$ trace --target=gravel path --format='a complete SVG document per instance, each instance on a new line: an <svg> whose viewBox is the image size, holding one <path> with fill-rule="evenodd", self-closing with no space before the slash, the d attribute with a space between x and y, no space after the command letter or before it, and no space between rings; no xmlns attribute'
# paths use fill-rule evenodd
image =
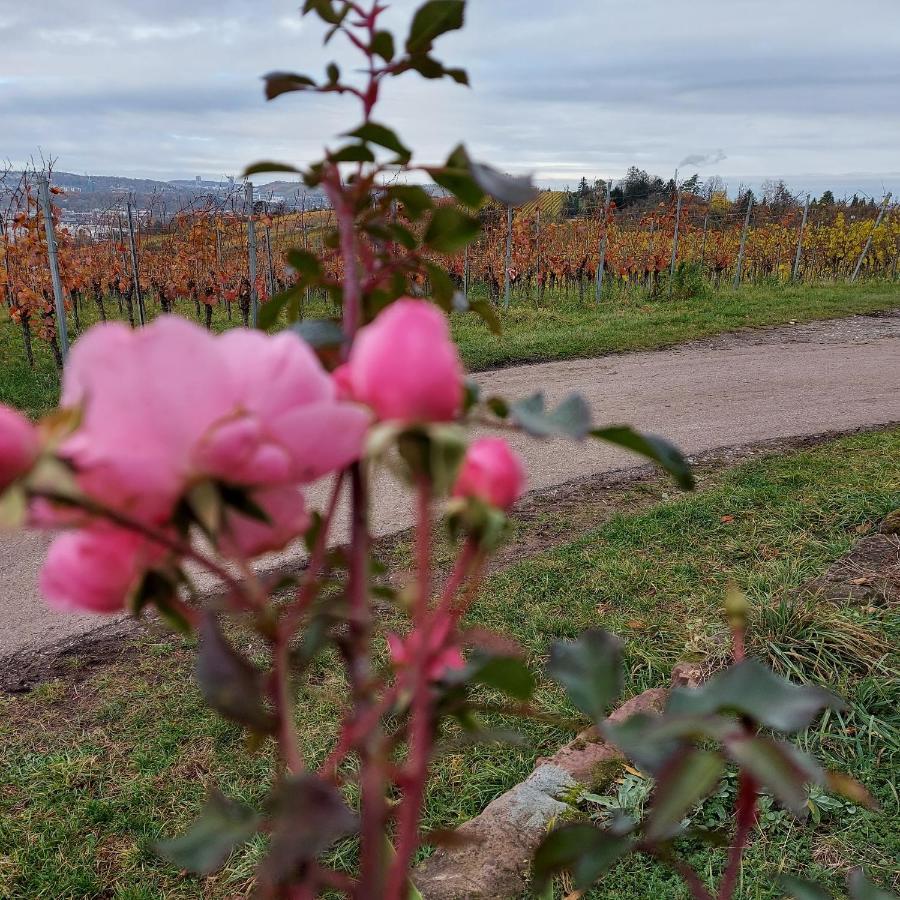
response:
<svg viewBox="0 0 900 900"><path fill-rule="evenodd" d="M586 395L598 423L626 423L668 437L690 455L722 447L900 422L900 312L722 335L664 350L514 367L483 373L477 377L484 390L516 399L542 389L552 404L576 389ZM0 536L0 656L41 648L81 635L103 623L95 617L61 617L48 611L37 594L36 577L48 541L45 535L21 534ZM575 444L559 441L541 443L514 438L526 460L532 489L541 489L594 474L640 464L638 458L598 443ZM383 535L409 526L412 518L408 499L397 485L382 477L375 488L374 519L377 532ZM267 568L299 563L297 550L266 560Z"/></svg>

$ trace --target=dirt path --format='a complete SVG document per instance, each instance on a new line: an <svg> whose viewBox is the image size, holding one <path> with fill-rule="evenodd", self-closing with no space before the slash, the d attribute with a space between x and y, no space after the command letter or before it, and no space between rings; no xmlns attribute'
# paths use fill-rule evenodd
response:
<svg viewBox="0 0 900 900"><path fill-rule="evenodd" d="M519 366L478 375L483 388L515 399L542 389L551 403L574 391L581 391L592 405L597 423L628 423L666 436L691 455L711 449L900 422L900 312L726 335L686 344L669 350L615 355L592 359ZM36 592L36 577L46 546L45 536L25 534L0 537L0 656L43 647L97 628L98 619L91 617L63 617L48 612ZM527 462L531 488L536 490L641 463L630 455L597 443L535 442L524 439L516 441ZM385 477L377 484L374 511L376 530L383 535L407 527L411 521L410 503L402 491ZM296 551L266 561L271 568L300 563Z"/></svg>

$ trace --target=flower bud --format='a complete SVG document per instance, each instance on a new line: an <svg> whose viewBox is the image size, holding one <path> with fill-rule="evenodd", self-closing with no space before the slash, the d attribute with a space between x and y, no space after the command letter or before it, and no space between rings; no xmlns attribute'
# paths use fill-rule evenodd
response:
<svg viewBox="0 0 900 900"><path fill-rule="evenodd" d="M482 438L472 443L467 452L453 490L453 496L478 499L502 510L508 510L524 492L526 479L524 468L520 459L503 439L495 438Z"/></svg>
<svg viewBox="0 0 900 900"><path fill-rule="evenodd" d="M0 406L0 491L4 490L17 479L28 472L36 460L39 453L40 445L36 429L22 414L6 406Z"/></svg>
<svg viewBox="0 0 900 900"><path fill-rule="evenodd" d="M350 393L354 399L371 407L381 420L398 420L406 423L451 421L457 417L462 406L464 374L457 348L450 336L447 320L439 310L426 301L401 299L382 312L373 323L361 329L352 348L346 368L340 370L336 379L342 394Z"/></svg>

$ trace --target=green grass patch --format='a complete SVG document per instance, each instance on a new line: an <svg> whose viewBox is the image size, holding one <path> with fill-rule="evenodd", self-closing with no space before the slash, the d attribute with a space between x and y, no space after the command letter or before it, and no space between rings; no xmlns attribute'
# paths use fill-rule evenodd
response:
<svg viewBox="0 0 900 900"><path fill-rule="evenodd" d="M719 613L729 577L746 587L755 608L754 648L767 656L771 642L789 643L792 627L772 612L795 599L799 587L848 550L864 527L900 505L900 429L843 439L807 451L755 460L716 477L708 488L632 515L621 514L571 543L524 560L488 579L471 616L472 623L509 633L522 643L537 673L551 642L599 625L626 636L627 695L667 682L672 665L685 657L724 656L728 639ZM262 797L273 760L268 749L247 759L241 734L204 709L191 680L192 651L179 638L148 635L126 656L73 687L61 679L27 696L0 699L0 896L15 898L170 898L242 896L262 847L258 842L232 857L223 873L203 881L181 875L154 855L153 841L177 833L196 815L209 783L249 803ZM872 640L844 646L829 637L828 683L850 702L850 709L799 738L803 746L862 780L884 807L879 815L846 805L823 809L819 825L800 826L776 810L750 848L740 897L780 898L775 879L780 871L827 880L835 889L841 880L836 868L862 862L886 885L896 873L898 799L895 788L900 740L898 645L900 618L897 608L823 604L802 616L803 640L815 648L817 633L849 623ZM547 725L524 725L525 746L455 749L440 757L428 797L426 827L458 825L528 774L536 760L571 736ZM326 754L345 690L335 668L324 660L299 698L299 729L307 756L314 762ZM590 897L620 900L688 897L677 878L656 863L636 856L619 866ZM721 874L724 852L689 846L684 850L700 873ZM559 690L542 679L537 697L546 709L571 713ZM823 671L800 657L800 674L814 678ZM720 815L713 801L704 816Z"/></svg>
<svg viewBox="0 0 900 900"><path fill-rule="evenodd" d="M900 282L866 282L853 286L838 284L788 286L746 285L738 291L709 289L693 299L651 299L625 291L615 292L599 306L587 298L584 303L548 292L540 304L525 296L517 296L508 311L499 311L504 330L502 336L493 336L475 315L453 315L453 330L466 364L473 371L517 363L596 356L608 353L659 348L693 339L739 329L883 311L900 307ZM0 314L0 401L36 416L45 413L58 401L59 377L48 346L42 340L34 339L35 368L27 365L21 331L2 310ZM221 308L214 309L213 329L232 327L241 320L238 310L230 322ZM94 305L85 302L80 317L81 332L97 321ZM312 316L334 315L334 310L317 301L307 311ZM182 300L177 307L184 316L198 319L194 304ZM118 315L117 303L107 299L108 315ZM69 330L74 340L78 334L70 313ZM148 300L150 317L156 313L152 299Z"/></svg>

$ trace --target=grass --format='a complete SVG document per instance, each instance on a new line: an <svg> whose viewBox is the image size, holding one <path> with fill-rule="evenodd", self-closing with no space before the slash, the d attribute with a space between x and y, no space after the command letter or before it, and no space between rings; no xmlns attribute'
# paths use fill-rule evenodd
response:
<svg viewBox="0 0 900 900"><path fill-rule="evenodd" d="M884 807L880 816L847 805L824 815L819 826L800 827L783 815L752 842L740 897L779 898L775 876L780 870L839 883L834 867L863 862L883 884L896 877L898 795L895 788L900 739L897 609L825 604L793 616L776 612L794 599L799 586L845 552L866 526L900 505L900 429L843 439L803 452L761 458L721 474L701 491L631 515L621 514L574 540L491 575L472 612L472 623L508 633L521 642L537 673L551 641L600 625L626 636L627 695L666 682L673 663L688 656L721 656L726 638L719 613L725 584L730 577L745 586L757 611L753 642L759 653L790 642L795 626L809 647L821 639L831 652L828 682L850 701L850 710L801 736L803 745L864 781ZM243 896L261 843L234 855L222 873L201 881L181 875L156 857L151 844L182 829L196 813L209 783L251 803L261 797L272 765L268 749L247 759L241 734L205 710L191 681L192 651L182 640L160 633L140 637L137 649L79 682L59 679L25 696L0 699L0 896L15 898L177 898ZM546 725L524 725L525 746L452 749L437 762L428 798L426 827L458 825L529 773L536 758L551 751L570 736ZM326 660L301 693L298 716L304 748L311 761L323 758L345 690L341 680ZM687 897L677 878L655 862L636 857L621 865L589 896L602 900ZM723 852L688 846L686 852L701 873L721 873ZM542 680L538 698L545 707L569 712L557 688ZM792 658L804 677L819 674L816 649ZM856 638L845 646L829 632L852 622Z"/></svg>
<svg viewBox="0 0 900 900"><path fill-rule="evenodd" d="M788 286L746 285L738 292L728 289L707 292L690 300L651 300L621 292L599 307L587 300L584 304L548 293L540 307L525 297L516 297L508 311L501 312L504 334L494 337L474 315L454 315L453 330L467 366L473 371L517 363L596 356L607 353L666 347L691 339L739 329L883 311L900 307L900 282L866 282L853 286L838 284ZM38 339L34 341L36 365L32 371L26 363L20 329L10 321L5 311L0 312L0 401L36 416L48 411L58 401L58 375L48 346ZM81 323L84 329L95 322L96 311L85 302ZM215 309L213 326L218 330L234 324L227 321L222 310ZM193 303L180 303L181 313L195 318ZM310 313L314 315L329 315L328 308L316 303ZM116 305L108 300L107 306L111 313ZM70 333L76 334L70 315Z"/></svg>

